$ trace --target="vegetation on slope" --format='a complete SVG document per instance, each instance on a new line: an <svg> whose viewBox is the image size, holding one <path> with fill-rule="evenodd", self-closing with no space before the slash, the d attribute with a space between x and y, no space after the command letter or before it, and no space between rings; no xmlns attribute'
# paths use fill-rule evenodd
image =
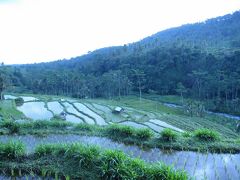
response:
<svg viewBox="0 0 240 180"><path fill-rule="evenodd" d="M118 47L113 47L100 49L86 55L66 60L58 61L50 63L44 63L0 68L6 78L6 82L12 82L12 91L38 93L60 95L66 95L81 98L92 97L100 97L111 98L115 96L122 97L120 96L128 95L132 92L138 92L140 96L142 91L148 93L152 92L163 95L173 94L200 100L204 102L207 108L216 111L222 111L240 115L240 90L239 80L240 76L239 61L240 56L239 47L240 28L239 20L240 12L235 12L234 14L216 18L202 23L193 24L167 30L159 33L136 43Z"/></svg>

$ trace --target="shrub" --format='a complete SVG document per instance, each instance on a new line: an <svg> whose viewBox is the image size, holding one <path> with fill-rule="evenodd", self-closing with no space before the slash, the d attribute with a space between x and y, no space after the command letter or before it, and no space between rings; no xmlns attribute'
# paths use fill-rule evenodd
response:
<svg viewBox="0 0 240 180"><path fill-rule="evenodd" d="M127 126L119 125L111 125L107 127L107 132L110 137L118 138L121 137L119 138L124 137L122 138L129 137L133 137L135 133L135 129L131 127Z"/></svg>
<svg viewBox="0 0 240 180"><path fill-rule="evenodd" d="M68 145L64 144L50 144L40 145L35 149L35 153L36 155L42 157L40 156L53 155L51 156L66 158L64 159L69 160L71 159L78 162L79 166L82 167L86 167L90 168L95 159L97 159L100 153L100 151L98 147L94 146L85 146L81 144L75 143L73 144Z"/></svg>
<svg viewBox="0 0 240 180"><path fill-rule="evenodd" d="M20 97L19 97L15 99L15 102L17 106L20 106L24 104L24 99Z"/></svg>
<svg viewBox="0 0 240 180"><path fill-rule="evenodd" d="M219 134L215 131L207 129L197 129L199 130L195 130L194 133L194 137L195 137L200 140L203 141L215 141L219 139L220 138Z"/></svg>
<svg viewBox="0 0 240 180"><path fill-rule="evenodd" d="M49 144L41 144L37 146L35 150L35 154L39 156L53 155L55 150L58 149L59 149L64 145Z"/></svg>
<svg viewBox="0 0 240 180"><path fill-rule="evenodd" d="M76 130L87 131L93 131L94 127L95 126L88 124L84 123L81 123L77 124L75 128Z"/></svg>
<svg viewBox="0 0 240 180"><path fill-rule="evenodd" d="M154 134L153 133L150 129L144 128L146 129L136 129L136 137L142 140L147 140L151 138L151 136L152 138Z"/></svg>
<svg viewBox="0 0 240 180"><path fill-rule="evenodd" d="M51 121L47 120L36 120L38 121L33 121L35 122L31 123L34 129L35 127L35 129L42 128L46 128L46 129L50 127L59 128L64 128L70 125L73 125L70 123L65 121L49 120Z"/></svg>
<svg viewBox="0 0 240 180"><path fill-rule="evenodd" d="M11 141L7 143L0 143L0 157L3 158L11 159L18 158L24 155L25 153L25 148L24 144L19 141Z"/></svg>
<svg viewBox="0 0 240 180"><path fill-rule="evenodd" d="M133 159L129 157L124 153L120 151L113 150L109 150L101 151L97 147L93 146L85 146L77 143L75 144L53 144L40 145L35 149L35 154L39 156L51 156L45 159L52 159L51 164L53 167L56 161L57 166L62 165L58 163L58 158L67 167L72 166L68 172L74 173L73 177L80 179L79 175L82 177L86 178L85 173L89 174L93 174L94 179L104 179L108 180L112 179L116 179L120 180L125 179L135 179L142 180L149 179L156 180L161 179L165 180L170 179L186 180L187 176L185 172L181 171L175 171L170 167L165 165L147 164L143 160L137 159Z"/></svg>
<svg viewBox="0 0 240 180"><path fill-rule="evenodd" d="M11 121L6 121L0 126L8 129L10 134L12 134L19 133L20 129L20 125Z"/></svg>
<svg viewBox="0 0 240 180"><path fill-rule="evenodd" d="M75 144L71 144L67 150L65 154L65 157L70 159L73 158L76 162L77 160L80 167L91 168L93 165L95 160L98 159L100 153L100 149L96 146L86 146L76 143Z"/></svg>
<svg viewBox="0 0 240 180"><path fill-rule="evenodd" d="M143 179L157 180L161 179L162 180L170 180L168 179L175 180L187 180L188 178L186 173L182 171L178 171L174 170L171 166L169 166L162 164L155 164L147 167L145 171L145 178Z"/></svg>
<svg viewBox="0 0 240 180"><path fill-rule="evenodd" d="M172 130L168 128L165 129L160 133L161 137L164 141L175 141L177 138L177 133Z"/></svg>
<svg viewBox="0 0 240 180"><path fill-rule="evenodd" d="M182 134L183 137L187 138L192 137L192 134L190 132L186 131L185 130Z"/></svg>
<svg viewBox="0 0 240 180"><path fill-rule="evenodd" d="M113 179L129 179L130 177L134 179L134 173L131 168L128 167L127 163L128 157L122 152L120 151L108 150L104 152L101 160L102 164L100 168L100 170L101 178L104 179L108 180Z"/></svg>

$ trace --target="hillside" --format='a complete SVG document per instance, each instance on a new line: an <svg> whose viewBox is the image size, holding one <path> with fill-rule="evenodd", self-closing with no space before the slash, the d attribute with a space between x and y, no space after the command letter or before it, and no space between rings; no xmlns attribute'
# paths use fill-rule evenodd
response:
<svg viewBox="0 0 240 180"><path fill-rule="evenodd" d="M222 111L236 114L240 114L239 106L240 90L240 53L239 49L240 41L240 11L234 13L208 20L201 23L189 24L159 32L138 42L122 46L105 48L94 51L82 56L73 58L69 60L59 60L54 62L10 67L5 67L5 71L8 71L9 84L11 84L11 90L17 92L26 92L61 95L68 95L81 98L86 97L100 97L111 98L116 96L120 97L133 93L148 93L153 92L162 95L180 95L203 101L210 110L217 111Z"/></svg>

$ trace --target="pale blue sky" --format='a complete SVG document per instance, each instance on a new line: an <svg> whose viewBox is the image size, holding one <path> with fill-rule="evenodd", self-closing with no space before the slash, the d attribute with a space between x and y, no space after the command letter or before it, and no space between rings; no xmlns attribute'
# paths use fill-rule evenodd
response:
<svg viewBox="0 0 240 180"><path fill-rule="evenodd" d="M240 9L240 0L8 0L0 0L0 62L2 61L6 64L11 64L30 63L55 60L64 58L68 58L80 55L98 48L116 45L122 45L136 41L162 30L188 23L192 23L201 21L236 11Z"/></svg>

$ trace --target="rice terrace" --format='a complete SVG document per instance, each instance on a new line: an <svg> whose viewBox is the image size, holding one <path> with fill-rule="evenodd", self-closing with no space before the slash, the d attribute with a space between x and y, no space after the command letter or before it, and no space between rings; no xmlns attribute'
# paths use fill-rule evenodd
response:
<svg viewBox="0 0 240 180"><path fill-rule="evenodd" d="M39 96L13 94L15 95L4 95L5 99L1 103L1 111L2 119L7 118L11 120L1 122L0 129L1 155L4 160L1 164L2 177L39 177L78 178L89 173L89 178L97 178L97 172L102 170L90 169L81 165L77 168L83 168L85 172L78 172L77 174L75 169L69 170L56 162L61 162L63 156L68 162L75 161L68 153L72 152L84 161L88 158L89 163L99 163L94 161L102 156L107 151L111 151L113 158L121 158L117 156L123 156L127 158L138 158L133 159L134 163L140 163L138 168L144 167L149 164L148 168L157 168L166 170L166 176L184 179L192 178L197 179L238 179L240 174L240 168L239 164L240 156L240 144L238 143L237 134L231 126L223 125L230 121L237 121L215 114L209 114L204 118L192 118L185 115L180 108L170 107L161 102L143 98L140 106L137 97L131 96L118 100L90 99L77 99L65 97L37 95ZM204 129L206 123L209 123L214 131L218 133L219 139L211 139L207 140L198 135L199 131ZM132 167L131 172L126 172L131 169L122 170L122 175L127 177L128 173L136 173L136 177L140 175L138 171ZM125 110L120 113L113 113L117 105ZM78 146L87 152L81 152L76 149ZM36 167L32 168L31 163L36 163ZM16 105L20 98L23 102ZM156 172L152 175L158 177L158 173ZM118 167L121 164L116 164L116 172ZM58 158L62 152L61 159ZM181 125L177 120L181 120ZM55 153L60 154L57 157ZM93 153L88 155L84 153Z"/></svg>
<svg viewBox="0 0 240 180"><path fill-rule="evenodd" d="M0 0L0 171L0 180L30 180L34 179L67 180L240 180L240 0L213 0L209 1L199 0L113 0L90 0L86 1L74 0Z"/></svg>

